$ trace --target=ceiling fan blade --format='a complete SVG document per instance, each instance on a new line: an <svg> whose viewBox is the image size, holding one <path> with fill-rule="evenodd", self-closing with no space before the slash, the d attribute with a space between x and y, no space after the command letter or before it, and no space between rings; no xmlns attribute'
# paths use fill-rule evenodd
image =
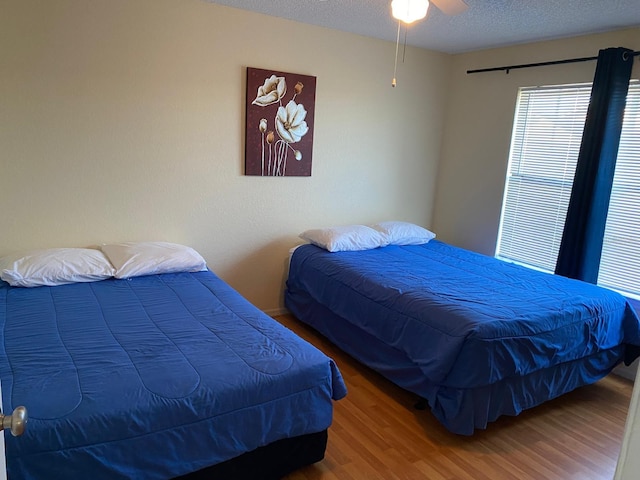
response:
<svg viewBox="0 0 640 480"><path fill-rule="evenodd" d="M468 9L468 5L462 0L431 0L433 4L437 6L442 12L448 15L456 15L461 13Z"/></svg>

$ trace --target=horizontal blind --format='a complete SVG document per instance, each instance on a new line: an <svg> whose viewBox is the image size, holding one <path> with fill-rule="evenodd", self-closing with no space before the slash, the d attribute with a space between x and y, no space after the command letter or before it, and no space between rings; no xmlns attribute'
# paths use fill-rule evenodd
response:
<svg viewBox="0 0 640 480"><path fill-rule="evenodd" d="M561 86L520 88L514 123L496 256L503 259L520 262L547 271L554 271L559 249L590 97L591 84Z"/></svg>
<svg viewBox="0 0 640 480"><path fill-rule="evenodd" d="M630 84L626 104L622 131L605 231L603 248L598 280L598 284L634 296L640 296L640 83L635 81Z"/></svg>
<svg viewBox="0 0 640 480"><path fill-rule="evenodd" d="M591 89L590 85L521 88L515 117L496 256L503 259L514 261L550 272L554 271L571 190ZM598 281L599 285L619 291L624 294L640 298L640 82L632 80L629 87L606 227Z"/></svg>

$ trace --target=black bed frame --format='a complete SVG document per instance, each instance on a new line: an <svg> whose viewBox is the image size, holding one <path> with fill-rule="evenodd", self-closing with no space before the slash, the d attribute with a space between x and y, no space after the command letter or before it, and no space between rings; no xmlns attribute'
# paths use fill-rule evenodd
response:
<svg viewBox="0 0 640 480"><path fill-rule="evenodd" d="M280 440L216 465L179 477L173 480L277 480L298 469L317 462L324 458L327 442L328 434L325 430L320 432Z"/></svg>

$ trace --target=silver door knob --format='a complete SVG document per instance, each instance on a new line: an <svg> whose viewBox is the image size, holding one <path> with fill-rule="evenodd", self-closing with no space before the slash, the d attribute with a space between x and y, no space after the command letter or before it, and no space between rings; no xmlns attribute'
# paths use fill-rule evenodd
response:
<svg viewBox="0 0 640 480"><path fill-rule="evenodd" d="M10 429L12 436L18 436L23 434L25 430L27 421L28 420L27 411L24 406L19 406L13 411L11 415L6 416L0 412L0 422L1 427L0 430Z"/></svg>

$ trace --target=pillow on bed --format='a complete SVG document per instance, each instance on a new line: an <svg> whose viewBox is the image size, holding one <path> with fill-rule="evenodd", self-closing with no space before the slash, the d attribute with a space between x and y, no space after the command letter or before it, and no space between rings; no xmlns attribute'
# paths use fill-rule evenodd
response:
<svg viewBox="0 0 640 480"><path fill-rule="evenodd" d="M307 230L299 235L299 237L317 246L325 249L330 252L347 251L357 251L377 248L388 244L383 234L371 228L364 225L348 225L321 229L315 229Z"/></svg>
<svg viewBox="0 0 640 480"><path fill-rule="evenodd" d="M190 247L178 244L166 242L125 242L114 244L103 244L100 248L116 269L115 277L120 279L146 275L183 272L194 272L206 270L206 262L200 254Z"/></svg>
<svg viewBox="0 0 640 480"><path fill-rule="evenodd" d="M417 225L408 222L396 221L388 221L375 224L370 227L382 233L386 238L387 243L391 245L418 245L427 243L435 237L435 233Z"/></svg>
<svg viewBox="0 0 640 480"><path fill-rule="evenodd" d="M0 258L0 278L11 285L21 287L54 286L78 282L88 282L97 281L112 277L115 273L115 269L102 252L96 249L80 248L54 248L24 252L10 255Z"/></svg>

